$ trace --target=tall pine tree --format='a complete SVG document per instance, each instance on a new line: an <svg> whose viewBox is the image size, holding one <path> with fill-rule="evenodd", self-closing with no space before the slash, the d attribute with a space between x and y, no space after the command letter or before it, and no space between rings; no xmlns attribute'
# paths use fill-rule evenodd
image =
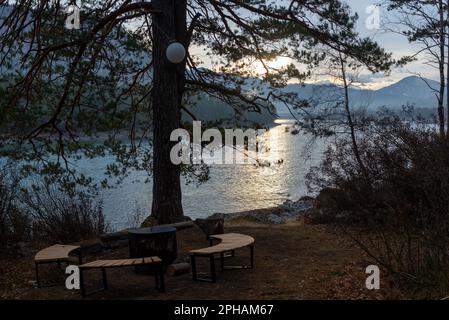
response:
<svg viewBox="0 0 449 320"><path fill-rule="evenodd" d="M328 47L356 60L372 71L387 70L392 63L390 55L370 40L360 38L355 31L356 16L339 0L272 1L262 0L216 0L82 1L81 30L64 29L66 1L17 0L1 8L0 59L2 75L1 124L1 151L5 155L26 160L39 160L47 172L58 174L69 168L68 159L72 154L91 156L113 151L117 156L117 163L109 166L108 171L114 174L126 173L130 167L142 167L153 172L153 198L152 215L162 224L184 219L181 200L180 167L172 164L169 155L172 144L169 139L172 130L180 127L181 110L185 110L191 96L199 92L206 93L222 100L237 110L243 103L258 112L270 102L281 102L289 106L301 108L300 97L280 90L291 80L304 81L325 56L325 51L314 50L320 46ZM181 64L172 64L166 59L165 50L171 41L181 42L190 53ZM266 85L258 91L255 80L252 94L245 93L255 63L261 64L265 71L261 78ZM271 67L267 62L279 56L289 57L294 63L282 68ZM142 154L138 141L148 139L152 142L152 155ZM119 138L127 131L131 139L131 148ZM208 57L205 62L195 54L198 50ZM94 137L104 144L92 143L85 137ZM77 183L85 182L85 177L77 177Z"/></svg>

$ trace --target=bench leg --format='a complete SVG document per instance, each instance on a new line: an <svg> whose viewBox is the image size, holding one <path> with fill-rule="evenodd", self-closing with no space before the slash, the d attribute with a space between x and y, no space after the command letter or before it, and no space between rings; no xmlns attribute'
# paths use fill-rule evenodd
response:
<svg viewBox="0 0 449 320"><path fill-rule="evenodd" d="M159 289L160 292L165 292L164 270L164 268L162 264L162 262L160 265L156 266L156 267L154 271L155 285L157 289Z"/></svg>
<svg viewBox="0 0 449 320"><path fill-rule="evenodd" d="M210 258L210 263L211 279L214 284L216 281L216 277L215 262L214 255L211 255Z"/></svg>
<svg viewBox="0 0 449 320"><path fill-rule="evenodd" d="M196 259L195 255L191 254L193 255L190 255L190 259L192 271L192 278L195 282L197 279L197 272L196 263Z"/></svg>
<svg viewBox="0 0 449 320"><path fill-rule="evenodd" d="M164 273L164 269L162 264L161 263L158 267L157 265L155 272L154 270L154 275L156 288L158 288L161 292L165 292Z"/></svg>
<svg viewBox="0 0 449 320"><path fill-rule="evenodd" d="M105 268L101 268L102 273L102 277L104 290L107 290L108 288L108 284L107 279L106 270Z"/></svg>
<svg viewBox="0 0 449 320"><path fill-rule="evenodd" d="M250 245L249 247L250 251L250 265L232 266L225 266L223 262L224 260L225 259L221 259L222 261L222 270L226 270L245 269L253 269L254 267L254 245Z"/></svg>
<svg viewBox="0 0 449 320"><path fill-rule="evenodd" d="M164 273L163 265L161 264L158 271L159 277L159 288L160 292L164 293L165 291Z"/></svg>
<svg viewBox="0 0 449 320"><path fill-rule="evenodd" d="M196 257L193 253L190 257L192 270L192 278L194 281L211 282L216 283L216 279L215 258L213 254L209 256L210 266L210 278L199 278L197 273L196 258Z"/></svg>
<svg viewBox="0 0 449 320"><path fill-rule="evenodd" d="M37 288L40 288L39 273L38 267L39 265L36 261L35 264L35 272L36 276Z"/></svg>
<svg viewBox="0 0 449 320"><path fill-rule="evenodd" d="M64 283L66 282L61 283L57 282L53 283L46 281L41 281L39 274L39 266L45 264L49 265L52 264L57 264L59 269L60 267L61 269L61 262L65 262L67 261L59 260L53 260L55 261L41 262L35 261L35 272L37 288L42 288L58 286L66 284Z"/></svg>
<svg viewBox="0 0 449 320"><path fill-rule="evenodd" d="M250 257L251 269L255 268L254 267L254 245L251 245L250 248Z"/></svg>
<svg viewBox="0 0 449 320"><path fill-rule="evenodd" d="M84 282L83 269L81 268L79 269L80 283L80 289L81 295L83 298L87 295L86 294Z"/></svg>
<svg viewBox="0 0 449 320"><path fill-rule="evenodd" d="M84 272L88 270L90 269L88 269L80 268L80 287L81 295L83 298L90 295L104 291L108 289L108 286L106 274L106 270L105 268L101 268L102 276L103 287L98 289L95 289L91 291L87 292L84 281ZM93 268L96 269L98 268Z"/></svg>
<svg viewBox="0 0 449 320"><path fill-rule="evenodd" d="M103 267L99 267L100 270L101 268L103 286L102 288L87 292L86 291L84 280L84 271L89 270L89 268L80 268L80 288L81 294L83 298L89 295L103 291L108 290L109 288L107 278L107 268ZM155 271L155 278L156 286L161 292L165 292L164 269L162 263L160 263ZM93 269L99 269L94 267Z"/></svg>

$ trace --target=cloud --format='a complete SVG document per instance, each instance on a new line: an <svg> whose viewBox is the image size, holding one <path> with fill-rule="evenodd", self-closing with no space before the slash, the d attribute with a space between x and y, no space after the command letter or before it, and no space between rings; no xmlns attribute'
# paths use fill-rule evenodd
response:
<svg viewBox="0 0 449 320"><path fill-rule="evenodd" d="M357 75L349 74L349 77L362 84L372 83L373 82L377 82L381 80L385 80L386 79L386 75L382 72L383 73L374 73L376 74L371 73L361 74Z"/></svg>

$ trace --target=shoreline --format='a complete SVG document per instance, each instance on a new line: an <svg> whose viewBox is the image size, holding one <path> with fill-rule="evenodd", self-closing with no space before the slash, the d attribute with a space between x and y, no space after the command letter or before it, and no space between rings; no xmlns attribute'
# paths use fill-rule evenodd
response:
<svg viewBox="0 0 449 320"><path fill-rule="evenodd" d="M297 219L311 209L313 209L315 199L311 197L305 196L296 201L294 201L287 199L281 204L277 206L244 211L231 213L216 213L207 217L206 219L224 219L225 221L242 220L246 220L258 223L277 225L282 225Z"/></svg>

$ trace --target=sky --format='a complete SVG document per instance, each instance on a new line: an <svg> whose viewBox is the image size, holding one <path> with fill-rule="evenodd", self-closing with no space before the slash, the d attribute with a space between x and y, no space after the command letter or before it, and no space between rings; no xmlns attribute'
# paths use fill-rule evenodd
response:
<svg viewBox="0 0 449 320"><path fill-rule="evenodd" d="M350 6L353 11L358 13L359 19L357 29L361 36L367 37L371 37L381 46L389 52L393 53L393 58L399 58L408 55L412 55L417 49L416 45L411 45L405 37L391 32L386 32L381 29L386 19L392 14L387 11L385 7L379 7L380 20L381 30L369 30L366 23L370 17L370 13L366 13L369 6L378 4L380 0L344 0ZM394 69L388 77L381 75L371 75L365 72L364 77L370 83L369 87L376 88L383 87L391 84L405 77L418 74L429 79L438 80L439 78L437 70L425 64L423 59L418 60L403 67Z"/></svg>
<svg viewBox="0 0 449 320"><path fill-rule="evenodd" d="M394 33L384 31L384 22L391 17L392 13L387 11L385 7L379 7L380 29L369 28L370 17L372 17L372 12L366 12L370 7L379 3L381 0L341 0L348 4L353 12L357 12L359 17L357 26L357 30L362 37L369 37L374 40L387 51L392 53L394 58L397 59L415 53L419 49L416 45L410 44L404 36ZM394 68L389 75L379 74L373 74L368 71L363 71L357 76L364 88L377 89L393 84L406 77L419 74L420 76L438 81L439 77L437 70L425 64L425 60L421 59L400 68ZM206 63L207 67L211 67L203 48L195 47L190 49L194 55L200 58ZM320 76L314 75L308 82L333 81L327 76ZM283 63L288 64L288 60L285 61L280 58L272 62L272 67L281 67ZM255 65L254 68L262 73L264 69L260 66ZM280 2L286 0L274 0Z"/></svg>

